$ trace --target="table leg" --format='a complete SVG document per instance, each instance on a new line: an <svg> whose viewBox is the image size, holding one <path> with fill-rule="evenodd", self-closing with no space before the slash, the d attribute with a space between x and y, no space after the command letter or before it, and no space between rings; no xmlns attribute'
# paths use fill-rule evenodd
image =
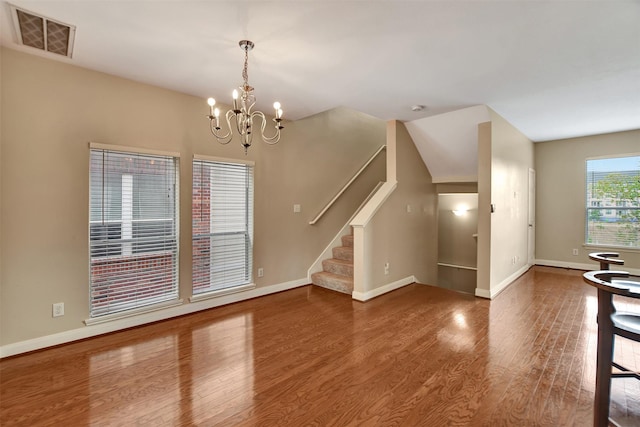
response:
<svg viewBox="0 0 640 427"><path fill-rule="evenodd" d="M615 310L612 301L612 294L599 288L598 291L598 312L597 316L598 322L597 362L596 375L595 397L594 412L594 427L608 427L611 383L611 366L613 355L613 345L614 341L613 324L611 317Z"/></svg>

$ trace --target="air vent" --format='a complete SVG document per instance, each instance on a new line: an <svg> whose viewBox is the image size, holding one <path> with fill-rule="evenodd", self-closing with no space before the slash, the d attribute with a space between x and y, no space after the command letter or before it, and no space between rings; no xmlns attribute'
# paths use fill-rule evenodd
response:
<svg viewBox="0 0 640 427"><path fill-rule="evenodd" d="M14 24L18 43L27 46L44 51L64 56L71 58L73 48L75 33L75 27L16 7L11 5Z"/></svg>

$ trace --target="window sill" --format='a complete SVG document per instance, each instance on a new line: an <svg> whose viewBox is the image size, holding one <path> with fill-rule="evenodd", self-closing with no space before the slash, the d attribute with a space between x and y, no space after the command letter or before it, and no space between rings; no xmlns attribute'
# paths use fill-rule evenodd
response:
<svg viewBox="0 0 640 427"><path fill-rule="evenodd" d="M241 285L230 288L222 289L200 294L194 295L190 297L189 302L196 302L219 297L254 289L256 288L256 283L250 283L249 284Z"/></svg>
<svg viewBox="0 0 640 427"><path fill-rule="evenodd" d="M596 249L603 250L625 252L640 253L640 248L634 247L625 246L603 245L594 244L588 243L590 244L583 244L583 247L586 248L596 250Z"/></svg>
<svg viewBox="0 0 640 427"><path fill-rule="evenodd" d="M91 318L84 320L85 326L90 326L139 315L148 313L172 307L178 306L183 304L185 300L179 299L151 305L137 309L119 312L94 318Z"/></svg>

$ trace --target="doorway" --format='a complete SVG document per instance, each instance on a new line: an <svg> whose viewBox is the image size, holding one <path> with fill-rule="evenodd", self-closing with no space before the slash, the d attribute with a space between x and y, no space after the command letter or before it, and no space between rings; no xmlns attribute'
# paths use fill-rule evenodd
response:
<svg viewBox="0 0 640 427"><path fill-rule="evenodd" d="M438 195L438 287L474 294L476 286L477 266L477 235L478 213L478 193L444 193Z"/></svg>

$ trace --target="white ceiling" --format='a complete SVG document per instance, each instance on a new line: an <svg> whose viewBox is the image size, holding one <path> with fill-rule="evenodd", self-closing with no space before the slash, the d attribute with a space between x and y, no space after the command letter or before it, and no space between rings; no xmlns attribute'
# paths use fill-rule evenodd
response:
<svg viewBox="0 0 640 427"><path fill-rule="evenodd" d="M640 1L539 1L535 0L475 1L400 1L396 0L358 1L141 1L92 0L78 1L12 1L15 5L77 27L73 60L46 55L81 66L194 95L204 99L211 95L228 105L231 90L240 84L243 55L237 42L245 37L257 43L249 58L249 81L256 89L259 109L270 111L273 100L281 101L287 119L297 119L342 105L380 118L409 121L485 103L535 142L546 140L640 128ZM2 2L1 43L14 49L32 50L15 45L8 4ZM417 114L409 108L416 103L428 107Z"/></svg>
<svg viewBox="0 0 640 427"><path fill-rule="evenodd" d="M490 114L486 106L480 105L407 122L406 127L432 177L434 183L455 182L477 182L478 166L477 148L478 134L478 124L489 121Z"/></svg>

